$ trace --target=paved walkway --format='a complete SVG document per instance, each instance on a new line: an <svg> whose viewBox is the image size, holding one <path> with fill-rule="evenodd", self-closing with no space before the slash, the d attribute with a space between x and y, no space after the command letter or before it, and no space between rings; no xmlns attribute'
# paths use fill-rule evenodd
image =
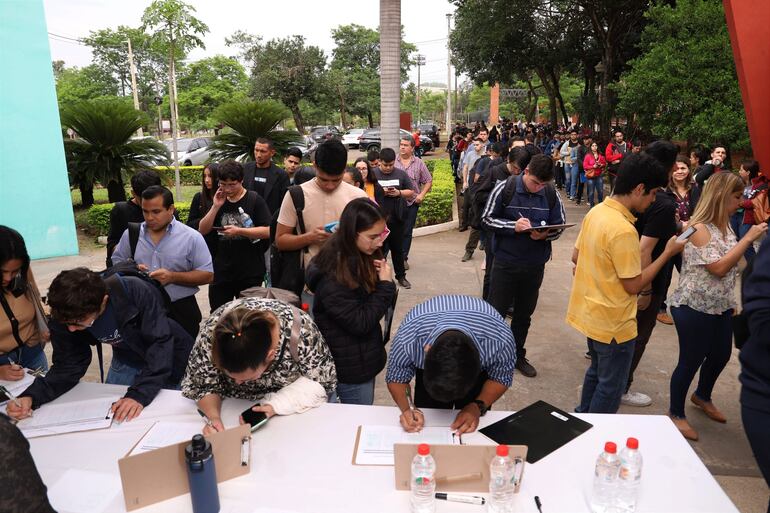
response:
<svg viewBox="0 0 770 513"><path fill-rule="evenodd" d="M554 245L554 257L547 267L527 345L529 359L539 372L536 378L526 378L517 373L512 387L495 406L499 409L517 410L541 398L569 412L576 406L587 362L584 357L585 339L565 324L564 319L572 279L570 257L578 229L574 228L567 231ZM760 475L744 434L740 418L738 374L740 370L736 351L732 359L722 374L714 392L714 401L728 417L728 423L724 425L711 421L695 408L687 407L688 418L700 434L700 441L689 443L743 513L762 513L767 509L768 489ZM408 276L414 288L401 291L394 323L395 327L411 307L437 294L461 294L480 295L482 275L480 268L484 253L477 251L470 262L460 263L468 233L453 231L417 238L412 247ZM663 414L667 413L669 380L678 356L678 346L674 327L658 323L644 357L636 373L634 388L651 396L654 402L647 408L621 407L620 413L637 414ZM62 269L83 265L97 270L104 267L104 251L98 251L78 256L37 261L32 264L42 291L46 291L52 278ZM384 372L378 375L375 404L393 404L383 381ZM588 209L568 204L567 213L569 221L579 221ZM94 360L87 376L89 380L97 381L99 376ZM203 311L208 311L207 296L204 291L197 295ZM643 452L645 444L654 444L656 440L641 440Z"/></svg>

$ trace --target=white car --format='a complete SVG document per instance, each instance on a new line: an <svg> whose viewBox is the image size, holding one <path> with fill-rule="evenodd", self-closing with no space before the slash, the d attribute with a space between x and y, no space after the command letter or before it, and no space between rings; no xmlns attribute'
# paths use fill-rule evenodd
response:
<svg viewBox="0 0 770 513"><path fill-rule="evenodd" d="M178 159L180 166L195 166L205 164L210 158L208 147L211 143L211 139L207 137L202 137L193 139L185 138L177 140ZM164 143L169 148L169 152L173 152L172 145L172 140L165 140Z"/></svg>
<svg viewBox="0 0 770 513"><path fill-rule="evenodd" d="M365 129L359 128L355 128L348 131L344 134L342 138L342 142L347 149L354 148L359 148L359 137L364 133Z"/></svg>

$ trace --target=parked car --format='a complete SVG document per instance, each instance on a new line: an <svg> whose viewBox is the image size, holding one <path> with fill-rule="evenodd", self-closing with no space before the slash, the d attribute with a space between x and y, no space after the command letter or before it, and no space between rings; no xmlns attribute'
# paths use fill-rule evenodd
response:
<svg viewBox="0 0 770 513"><path fill-rule="evenodd" d="M359 140L360 136L364 133L365 129L361 128L355 128L347 131L342 137L342 141L345 146L350 149L359 147Z"/></svg>
<svg viewBox="0 0 770 513"><path fill-rule="evenodd" d="M331 138L342 140L342 132L335 126L318 126L316 127L312 127L309 135L313 142L319 143L330 137L326 134L330 134Z"/></svg>
<svg viewBox="0 0 770 513"><path fill-rule="evenodd" d="M440 147L439 128L434 124L430 123L426 123L417 125L417 128L421 131L421 135L424 135L430 137L432 141L434 147Z"/></svg>
<svg viewBox="0 0 770 513"><path fill-rule="evenodd" d="M198 138L193 138L177 139L178 161L181 166L193 166L202 165L209 161L210 157L210 153L208 148L212 141L209 137L200 137ZM173 153L173 140L169 139L162 142L168 147L169 151Z"/></svg>
<svg viewBox="0 0 770 513"><path fill-rule="evenodd" d="M379 151L381 146L381 135L380 128L373 128L365 131L359 139L359 150L367 152L373 150ZM423 154L434 150L433 141L427 136L421 134L420 138ZM407 136L411 137L413 135L401 128L399 137ZM393 149L397 151L398 147Z"/></svg>
<svg viewBox="0 0 770 513"><path fill-rule="evenodd" d="M294 147L299 148L302 153L302 161L309 161L310 149L314 145L312 139L308 136L300 136L300 139L294 142L289 143L288 147Z"/></svg>

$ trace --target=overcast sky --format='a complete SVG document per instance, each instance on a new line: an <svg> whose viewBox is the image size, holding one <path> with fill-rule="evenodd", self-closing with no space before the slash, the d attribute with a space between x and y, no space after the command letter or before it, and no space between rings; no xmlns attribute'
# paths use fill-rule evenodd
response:
<svg viewBox="0 0 770 513"><path fill-rule="evenodd" d="M185 0L196 9L195 16L208 25L210 31L205 38L206 50L197 49L190 53L189 60L196 60L218 54L235 56L236 50L225 45L224 39L239 29L261 36L266 40L298 34L304 35L308 44L319 46L330 60L333 43L330 31L340 25L355 23L375 29L379 23L379 0L292 0L285 2L258 0ZM85 66L91 63L91 54L88 47L66 38L77 39L88 35L91 31L123 25L138 27L144 10L152 0L44 0L52 59L64 61L66 66ZM447 51L446 47L447 27L446 14L454 11L454 6L447 0L402 0L402 20L406 41L416 44L420 53L426 56L426 64L421 71L421 82L447 82ZM417 70L415 66L410 72L410 80L417 83Z"/></svg>

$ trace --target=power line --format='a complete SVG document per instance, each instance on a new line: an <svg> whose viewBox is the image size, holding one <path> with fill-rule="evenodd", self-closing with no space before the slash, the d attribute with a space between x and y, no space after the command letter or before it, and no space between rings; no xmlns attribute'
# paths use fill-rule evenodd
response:
<svg viewBox="0 0 770 513"><path fill-rule="evenodd" d="M48 35L63 39L68 40L74 41L82 43L83 42L81 38L74 38L48 32Z"/></svg>
<svg viewBox="0 0 770 513"><path fill-rule="evenodd" d="M412 44L425 44L439 42L445 41L449 38L444 37L444 38L435 39L422 41L413 42Z"/></svg>

